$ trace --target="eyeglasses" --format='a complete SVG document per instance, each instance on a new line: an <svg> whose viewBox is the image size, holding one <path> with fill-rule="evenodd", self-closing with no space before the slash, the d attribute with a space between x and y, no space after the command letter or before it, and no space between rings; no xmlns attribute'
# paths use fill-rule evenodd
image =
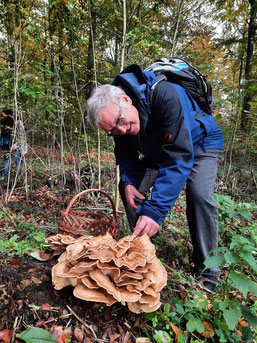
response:
<svg viewBox="0 0 257 343"><path fill-rule="evenodd" d="M124 115L122 109L122 107L119 103L119 108L120 114L116 121L115 125L112 130L108 131L107 134L108 136L112 136L116 134L117 134L119 127L123 125L124 123Z"/></svg>

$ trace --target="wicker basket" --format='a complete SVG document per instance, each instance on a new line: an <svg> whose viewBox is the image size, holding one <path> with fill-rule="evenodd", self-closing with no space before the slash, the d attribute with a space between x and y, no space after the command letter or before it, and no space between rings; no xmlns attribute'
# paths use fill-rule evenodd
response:
<svg viewBox="0 0 257 343"><path fill-rule="evenodd" d="M114 203L109 195L103 191L98 189L88 189L77 194L70 202L66 210L62 212L61 217L58 223L59 233L64 234L70 235L74 237L78 237L85 234L86 231L95 236L104 235L107 231L111 234L113 238L117 237L119 224L118 225ZM111 203L112 207L112 216L104 213L97 213L91 209L72 209L72 206L77 199L82 196L88 193L93 193L91 192L96 192L100 193L109 199Z"/></svg>

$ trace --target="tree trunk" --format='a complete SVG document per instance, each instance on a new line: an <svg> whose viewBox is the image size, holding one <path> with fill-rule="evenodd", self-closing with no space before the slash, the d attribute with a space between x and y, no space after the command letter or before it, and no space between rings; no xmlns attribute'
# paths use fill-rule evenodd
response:
<svg viewBox="0 0 257 343"><path fill-rule="evenodd" d="M252 94L250 89L253 82L252 73L254 43L256 28L257 4L257 0L248 0L251 6L250 11L250 18L248 30L248 38L247 53L245 71L245 78L246 84L245 93L243 101L241 120L241 127L245 130L247 130L251 106L249 103L252 98Z"/></svg>
<svg viewBox="0 0 257 343"><path fill-rule="evenodd" d="M126 0L123 0L123 32L122 43L121 56L121 60L120 71L122 71L124 67L125 52L126 42L126 29L127 25L126 18ZM119 205L119 181L120 177L119 168L116 164L116 176L115 195L115 206L117 212Z"/></svg>
<svg viewBox="0 0 257 343"><path fill-rule="evenodd" d="M183 0L180 0L178 7L178 12L177 17L176 24L174 32L172 45L171 56L174 56L175 52L176 45L177 41L176 43L178 28L180 19L181 11L182 13L183 4Z"/></svg>
<svg viewBox="0 0 257 343"><path fill-rule="evenodd" d="M86 93L86 97L87 99L90 95L94 87L94 78L95 80L94 73L95 70L94 65L94 39L96 31L96 14L94 2L93 0L90 0L89 4L90 20L90 29L88 45L88 49L87 66L85 78L87 80Z"/></svg>

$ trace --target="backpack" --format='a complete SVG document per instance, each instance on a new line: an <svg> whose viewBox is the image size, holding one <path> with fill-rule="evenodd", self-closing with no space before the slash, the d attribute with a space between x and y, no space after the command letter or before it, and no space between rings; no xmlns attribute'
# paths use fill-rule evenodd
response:
<svg viewBox="0 0 257 343"><path fill-rule="evenodd" d="M157 78L157 82L151 87L151 98L156 85L161 81L165 80L179 85L183 87L192 97L203 111L208 115L212 115L212 88L209 82L207 81L205 76L200 73L197 69L192 66L186 61L181 58L175 57L169 58L162 58L156 61L150 66L145 70L149 71L154 72Z"/></svg>

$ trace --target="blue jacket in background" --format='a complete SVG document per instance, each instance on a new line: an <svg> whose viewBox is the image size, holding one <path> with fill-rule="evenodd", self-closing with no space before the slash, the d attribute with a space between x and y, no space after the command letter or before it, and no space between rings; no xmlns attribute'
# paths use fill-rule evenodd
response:
<svg viewBox="0 0 257 343"><path fill-rule="evenodd" d="M150 99L151 88L157 81L154 72L143 71L136 63L128 67L120 74L115 77L113 85L121 87L131 99L139 113L140 121L140 132L137 136L128 135L114 136L116 162L120 168L121 181L124 187L130 183L138 188L144 173L145 168L149 167L158 169L158 174L151 193L151 199L144 202L143 206L138 207L137 213L151 218L160 224L177 199L192 169L194 160L194 151L201 149L223 149L223 135L213 116L205 115L187 91L179 85L164 81L157 84Z"/></svg>

